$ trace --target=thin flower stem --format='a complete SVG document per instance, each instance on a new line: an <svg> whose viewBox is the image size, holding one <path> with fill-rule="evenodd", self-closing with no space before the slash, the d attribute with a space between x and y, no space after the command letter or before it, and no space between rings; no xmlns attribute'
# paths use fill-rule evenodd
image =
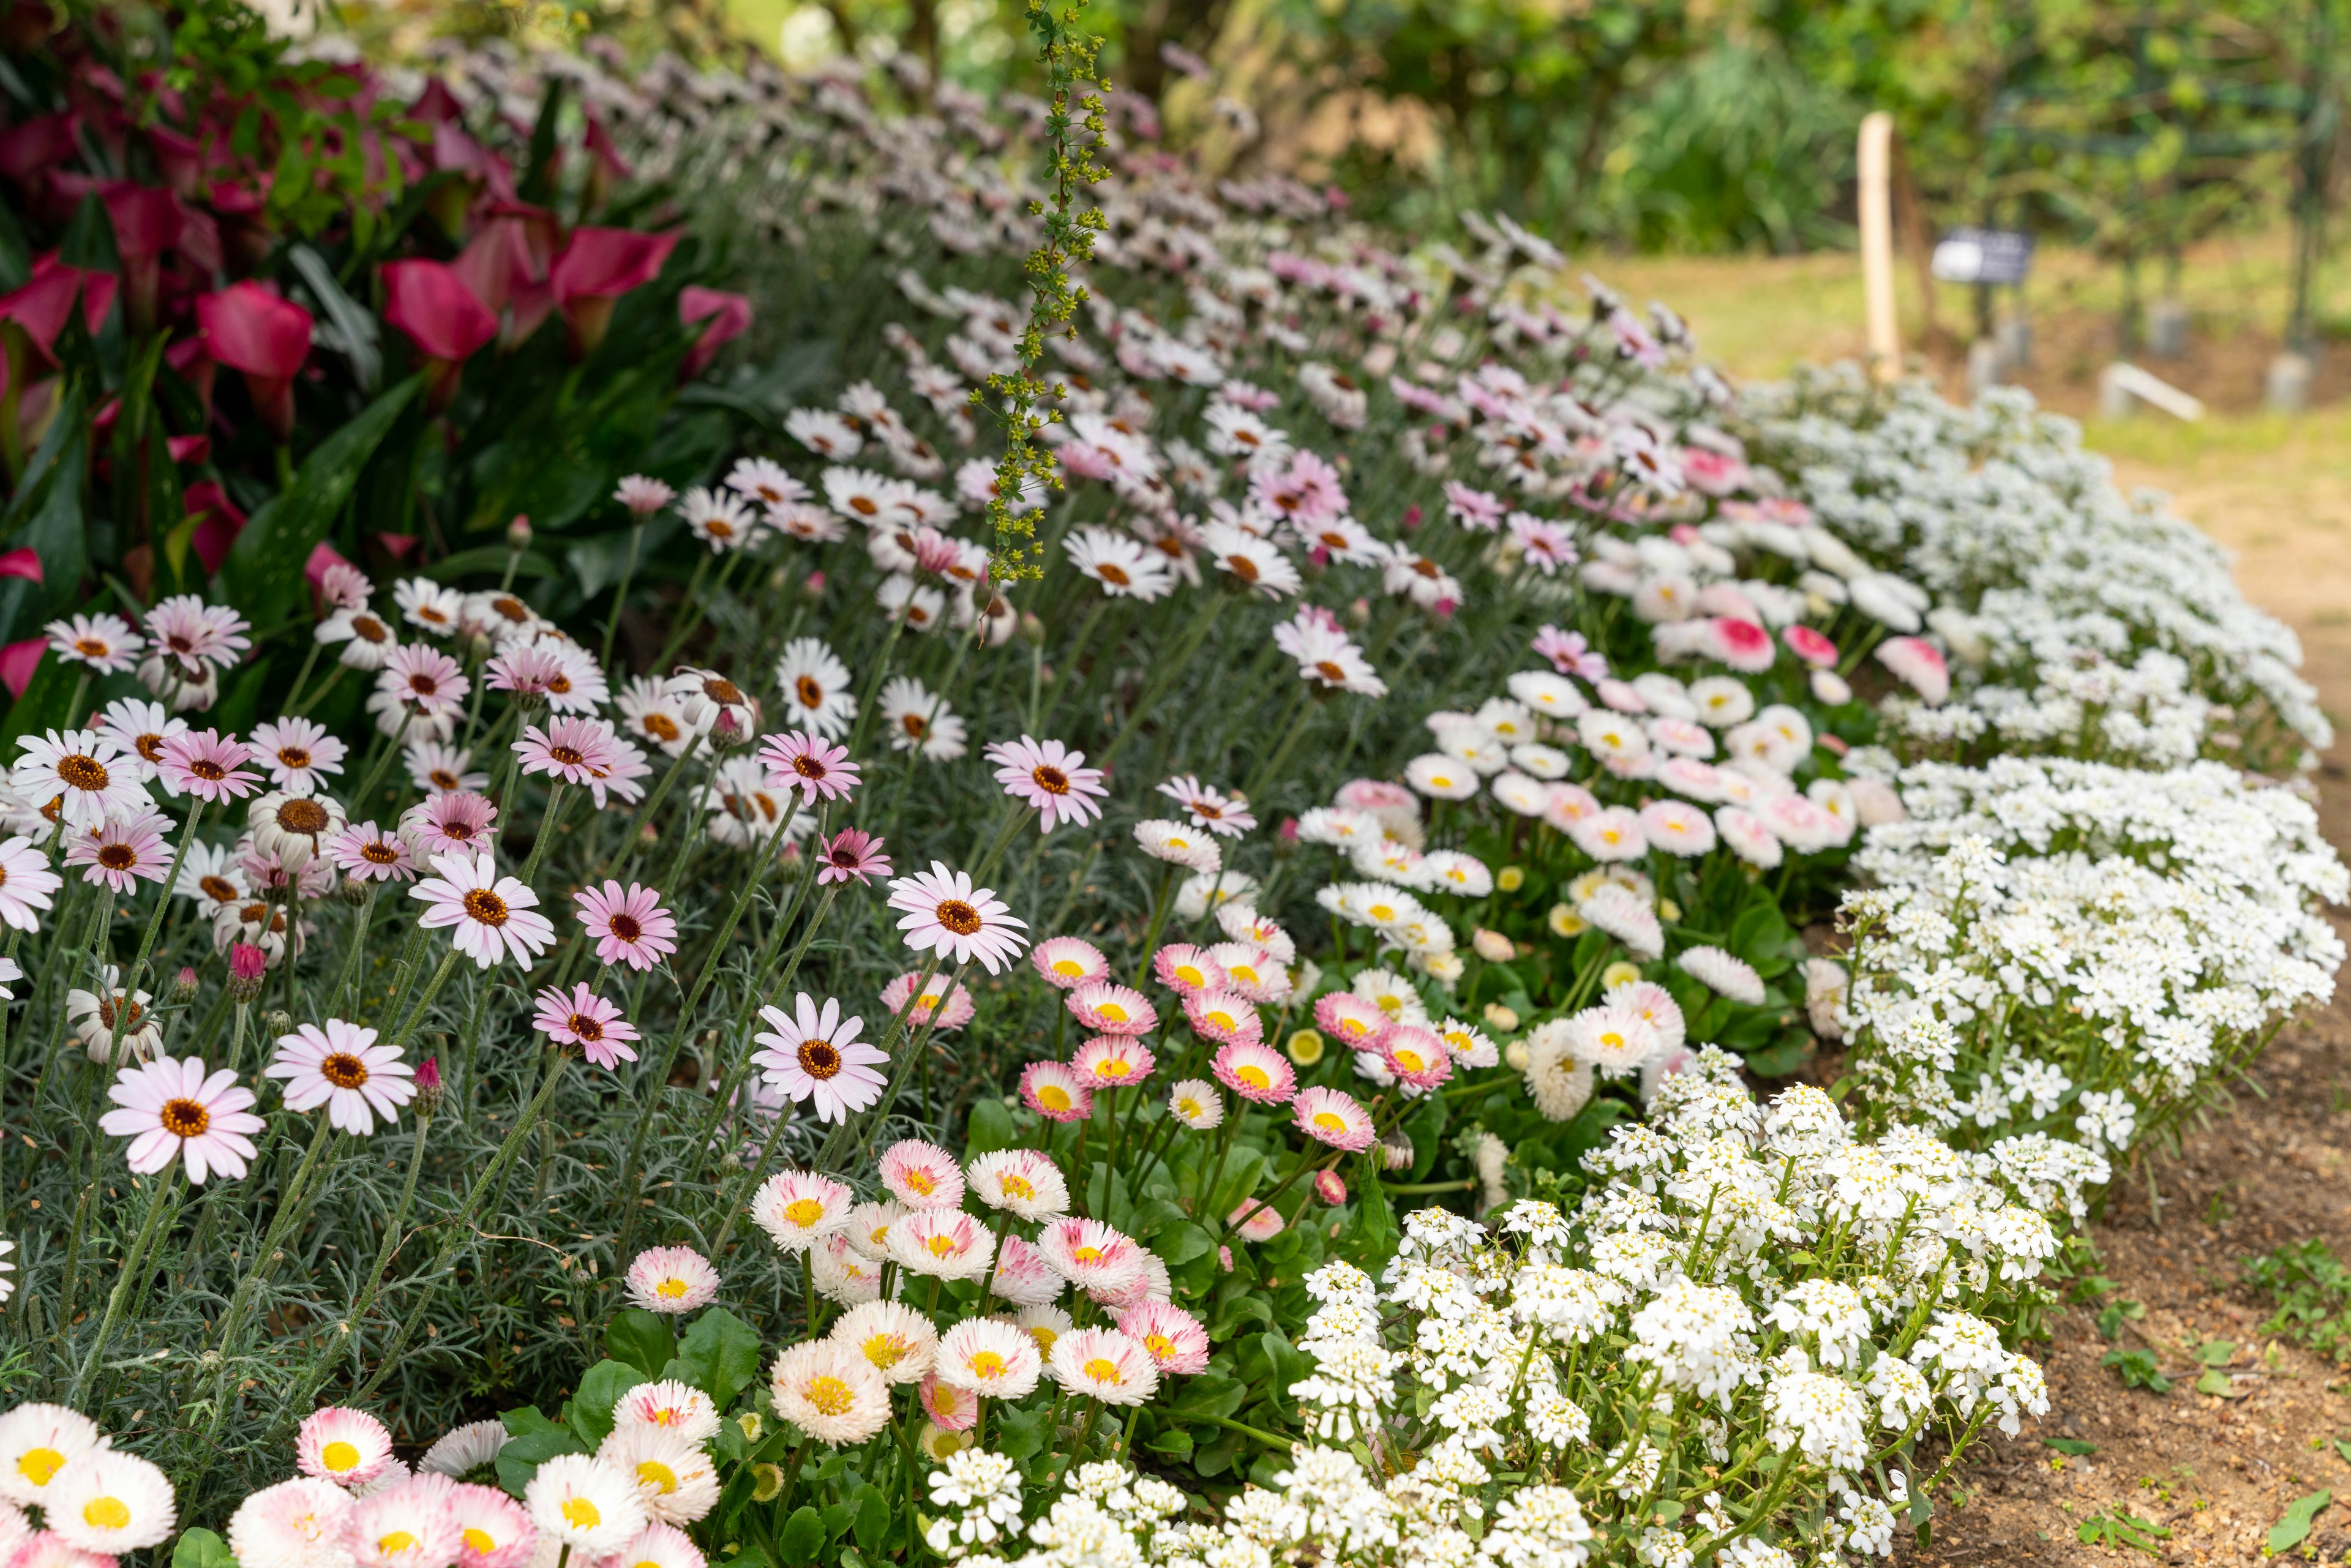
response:
<svg viewBox="0 0 2351 1568"><path fill-rule="evenodd" d="M177 845L173 860L158 893L156 903L144 929L137 955L122 984L126 993L135 993L152 951L177 880L204 813L204 803L201 799L191 801L188 818ZM110 1061L119 1055L120 1043L130 1015L129 1006L116 1007L109 1051Z"/></svg>
<svg viewBox="0 0 2351 1568"><path fill-rule="evenodd" d="M214 1349L225 1358L233 1354L235 1336L241 1327L254 1291L270 1270L270 1260L304 1216L303 1207L315 1169L335 1130L323 1111L318 1117L316 1131L298 1169L283 1188L276 1215L226 1311Z"/></svg>
<svg viewBox="0 0 2351 1568"><path fill-rule="evenodd" d="M701 588L716 553L702 554L680 602L685 610L652 665L656 674L664 669L700 623L705 601L701 593ZM728 570L734 565L730 559Z"/></svg>
<svg viewBox="0 0 2351 1568"><path fill-rule="evenodd" d="M378 1251L362 1290L341 1325L354 1339L362 1333L367 1315L372 1308L392 1260L403 1236L407 1218L412 1208L426 1152L433 1117L427 1114L417 1117L413 1145L401 1195L386 1224ZM290 1408L308 1409L335 1355L335 1342L330 1336L323 1342Z"/></svg>
<svg viewBox="0 0 2351 1568"><path fill-rule="evenodd" d="M359 789L350 798L354 811L365 810L391 762L400 754L405 736L415 715L414 708L403 707L400 723Z"/></svg>
<svg viewBox="0 0 2351 1568"><path fill-rule="evenodd" d="M98 1330L76 1375L67 1405L78 1409L82 1395L119 1325L132 1288L158 1228L167 1194L173 1186L178 1168L176 1160L154 1176L144 1218L129 1251L122 1260Z"/></svg>
<svg viewBox="0 0 2351 1568"><path fill-rule="evenodd" d="M645 527L643 517L640 516L632 529L629 550L608 617L599 663L609 667L618 623L622 612L638 562Z"/></svg>
<svg viewBox="0 0 2351 1568"><path fill-rule="evenodd" d="M405 1021L391 1042L391 1049L397 1052L403 1051L462 955L453 945L407 1017Z"/></svg>
<svg viewBox="0 0 2351 1568"><path fill-rule="evenodd" d="M530 887L552 841L568 801L569 786L559 780L551 784L547 806L529 856L517 879L527 887Z"/></svg>

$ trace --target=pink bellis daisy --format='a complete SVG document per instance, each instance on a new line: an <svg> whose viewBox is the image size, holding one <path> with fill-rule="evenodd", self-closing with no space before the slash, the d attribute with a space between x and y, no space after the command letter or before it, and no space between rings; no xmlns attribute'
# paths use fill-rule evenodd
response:
<svg viewBox="0 0 2351 1568"><path fill-rule="evenodd" d="M655 1313L675 1314L695 1311L716 1298L720 1281L717 1272L706 1258L688 1247L674 1246L649 1249L637 1255L627 1270L626 1290L634 1305Z"/></svg>
<svg viewBox="0 0 2351 1568"><path fill-rule="evenodd" d="M1057 1338L1050 1362L1051 1373L1066 1390L1112 1405L1138 1406L1147 1402L1158 1386L1158 1364L1143 1345L1116 1330L1088 1327Z"/></svg>
<svg viewBox="0 0 2351 1568"><path fill-rule="evenodd" d="M852 880L863 886L875 877L888 877L893 869L883 851L886 840L852 828L843 830L829 841L820 841L815 858L819 884L844 884Z"/></svg>
<svg viewBox="0 0 2351 1568"><path fill-rule="evenodd" d="M1196 1316L1170 1303L1147 1301L1125 1310L1117 1319L1118 1331L1144 1348L1163 1375L1190 1375L1206 1370L1210 1350L1208 1335Z"/></svg>
<svg viewBox="0 0 2351 1568"><path fill-rule="evenodd" d="M1069 1065L1055 1061L1035 1061L1024 1066L1019 1084L1019 1097L1029 1108L1046 1119L1058 1122L1083 1121L1092 1113L1092 1086Z"/></svg>
<svg viewBox="0 0 2351 1568"><path fill-rule="evenodd" d="M244 768L255 754L252 747L208 729L203 732L185 731L163 739L157 775L174 794L187 794L213 805L246 797L260 785L260 777Z"/></svg>
<svg viewBox="0 0 2351 1568"><path fill-rule="evenodd" d="M181 1061L163 1056L152 1063L124 1068L107 1092L118 1108L100 1117L100 1126L108 1134L131 1138L126 1159L132 1172L148 1176L166 1169L176 1157L183 1160L190 1183L201 1186L214 1171L235 1178L243 1177L256 1151L249 1134L261 1131L265 1123L251 1111L256 1096L237 1084L235 1074L225 1069L208 1075L201 1059L192 1056Z"/></svg>
<svg viewBox="0 0 2351 1568"><path fill-rule="evenodd" d="M1068 1212L1070 1196L1065 1178L1049 1156L1039 1151L1021 1149L990 1151L974 1157L967 1170L970 1188L987 1207L1006 1210L1023 1219L1035 1220L1056 1218Z"/></svg>
<svg viewBox="0 0 2351 1568"><path fill-rule="evenodd" d="M1096 1089L1129 1086L1144 1082L1156 1063L1153 1052L1138 1039L1116 1035L1096 1035L1084 1041L1072 1055L1071 1067Z"/></svg>
<svg viewBox="0 0 2351 1568"><path fill-rule="evenodd" d="M1056 936L1039 943L1030 955L1032 965L1048 983L1066 991L1106 976L1109 968L1106 957L1098 947L1078 937Z"/></svg>
<svg viewBox="0 0 2351 1568"><path fill-rule="evenodd" d="M1281 1053L1258 1042L1240 1042L1222 1046L1212 1060L1211 1070L1217 1080L1241 1097L1261 1104L1280 1104L1292 1098L1296 1079L1290 1064Z"/></svg>
<svg viewBox="0 0 2351 1568"><path fill-rule="evenodd" d="M1263 1021L1255 1005L1238 990L1218 987L1185 995L1182 1005L1188 1023L1200 1037L1225 1045L1259 1042L1262 1038Z"/></svg>
<svg viewBox="0 0 2351 1568"><path fill-rule="evenodd" d="M1341 1091L1319 1086L1302 1090L1292 1103L1294 1122L1300 1131L1319 1143L1353 1153L1367 1149L1374 1138L1374 1124L1370 1113L1352 1096Z"/></svg>
<svg viewBox="0 0 2351 1568"><path fill-rule="evenodd" d="M1080 985L1071 992L1065 1003L1071 1016L1089 1030L1102 1034L1146 1035L1158 1026L1156 1011L1141 994L1123 986L1103 981L1092 981Z"/></svg>
<svg viewBox="0 0 2351 1568"><path fill-rule="evenodd" d="M455 947L487 970L507 956L527 969L554 940L553 925L535 911L538 896L517 879L499 876L490 854L471 855L461 852L435 855L432 862L440 874L422 881L410 889L410 896L428 905L419 923L426 929L451 927Z"/></svg>
<svg viewBox="0 0 2351 1568"><path fill-rule="evenodd" d="M1083 767L1084 753L1072 751L1059 740L1038 741L1025 735L1017 741L993 744L985 748L985 757L998 765L994 776L1008 796L1039 810L1040 831L1049 832L1062 822L1084 823L1101 815L1096 800L1108 797L1102 769Z"/></svg>
<svg viewBox="0 0 2351 1568"><path fill-rule="evenodd" d="M1246 1197L1228 1217L1228 1223L1246 1239L1258 1242L1270 1240L1287 1228L1282 1216L1269 1205Z"/></svg>
<svg viewBox="0 0 2351 1568"><path fill-rule="evenodd" d="M929 872L914 873L892 882L890 906L903 912L898 925L910 950L935 951L961 964L977 958L990 975L997 974L1019 954L1024 940L1014 932L1026 929L1026 923L1010 915L1008 906L994 897L993 889L977 888L968 875L935 860Z"/></svg>
<svg viewBox="0 0 2351 1568"><path fill-rule="evenodd" d="M775 1006L761 1007L760 1015L773 1027L753 1037L767 1049L755 1052L751 1060L763 1068L764 1081L779 1088L792 1103L813 1102L820 1120L845 1123L849 1113L865 1109L879 1101L885 1081L873 1065L889 1061L885 1052L859 1040L862 1018L842 1018L838 999L828 998L820 1009L812 998L805 992L797 994L793 1015Z"/></svg>
<svg viewBox="0 0 2351 1568"><path fill-rule="evenodd" d="M573 895L577 918L596 943L596 956L602 964L624 963L639 972L649 971L676 949L674 917L661 905L658 891L633 883L624 890L616 880L607 879L601 888L587 887Z"/></svg>
<svg viewBox="0 0 2351 1568"><path fill-rule="evenodd" d="M926 1019L930 1029L936 1032L952 1032L967 1024L976 1014L976 1005L967 988L948 977L934 975L926 981L919 973L908 972L893 980L881 993L880 1000L894 1016L906 1017L910 1009L917 1025Z"/></svg>
<svg viewBox="0 0 2351 1568"><path fill-rule="evenodd" d="M913 1210L959 1208L966 1190L966 1178L953 1156L945 1149L919 1139L901 1140L883 1152L878 1164L878 1174L885 1188L899 1201Z"/></svg>
<svg viewBox="0 0 2351 1568"><path fill-rule="evenodd" d="M319 1409L302 1422L296 1436L296 1462L302 1474L349 1488L362 1486L382 1474L393 1462L392 1437L382 1422L369 1413L344 1406L329 1406Z"/></svg>
<svg viewBox="0 0 2351 1568"><path fill-rule="evenodd" d="M849 1224L854 1199L848 1188L836 1181L809 1173L784 1171L768 1178L754 1194L749 1207L753 1218L785 1251L802 1251L820 1239L843 1230Z"/></svg>
<svg viewBox="0 0 2351 1568"><path fill-rule="evenodd" d="M414 1071L397 1048L378 1043L379 1031L331 1018L323 1026L306 1023L278 1040L278 1050L263 1075L287 1080L283 1099L287 1109L303 1113L325 1104L330 1125L360 1137L372 1134L378 1116L389 1126L415 1094Z"/></svg>
<svg viewBox="0 0 2351 1568"><path fill-rule="evenodd" d="M537 1009L532 1027L559 1044L579 1046L589 1061L610 1071L622 1061L637 1061L637 1053L628 1042L640 1039L639 1031L625 1019L619 1006L596 995L589 985L579 981L569 995L552 986L536 993Z"/></svg>
<svg viewBox="0 0 2351 1568"><path fill-rule="evenodd" d="M796 729L765 737L758 753L758 759L767 767L769 783L778 789L798 790L809 805L848 797L860 784L860 765L849 759L847 747L834 745L812 731Z"/></svg>
<svg viewBox="0 0 2351 1568"><path fill-rule="evenodd" d="M1190 944L1171 944L1159 949L1153 958L1154 973L1160 982L1187 996L1226 985L1228 976L1205 949Z"/></svg>
<svg viewBox="0 0 2351 1568"><path fill-rule="evenodd" d="M1029 1333L1012 1323L993 1318L975 1318L957 1322L941 1336L935 1362L936 1377L941 1383L983 1397L1019 1400L1034 1390L1042 1373L1042 1357Z"/></svg>

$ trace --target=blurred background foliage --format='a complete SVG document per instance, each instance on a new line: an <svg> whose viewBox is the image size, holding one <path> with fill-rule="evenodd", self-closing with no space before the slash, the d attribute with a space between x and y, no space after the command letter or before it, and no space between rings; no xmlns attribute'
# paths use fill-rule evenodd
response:
<svg viewBox="0 0 2351 1568"><path fill-rule="evenodd" d="M1280 170L1335 185L1363 214L1414 227L1452 225L1463 211L1502 212L1571 247L1784 254L1851 243L1855 132L1863 113L1883 108L1897 118L1911 190L1935 225L1993 221L2086 246L2136 272L2218 229L2276 223L2301 202L2323 206L2337 193L2346 0L1093 0L1086 14L1118 83L1158 106L1169 148L1237 176ZM908 63L986 93L1030 86L1021 0L344 0L324 19L287 12L293 26L346 29L378 56L423 57L440 37L570 43L596 34L640 58L668 50L693 61L768 55L800 70L825 65L910 79Z"/></svg>

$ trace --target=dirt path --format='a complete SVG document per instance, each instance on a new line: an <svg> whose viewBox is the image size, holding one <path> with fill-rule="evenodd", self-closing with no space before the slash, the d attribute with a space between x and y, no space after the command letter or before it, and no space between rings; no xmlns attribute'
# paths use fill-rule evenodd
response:
<svg viewBox="0 0 2351 1568"><path fill-rule="evenodd" d="M1981 1448L1938 1501L1935 1543L1901 1560L1938 1564L2125 1562L2260 1563L2270 1530L2296 1500L2323 1489L2335 1494L2294 1556L2335 1563L2351 1556L2351 1467L2335 1443L2351 1437L2351 1371L2259 1334L2268 1303L2237 1282L2244 1258L2316 1237L2351 1261L2351 984L2330 1009L2296 1025L2260 1067L2260 1088L2152 1166L2162 1209L2156 1218L2143 1175L2122 1183L2105 1221L2093 1231L2113 1301L2139 1301L2146 1314L2111 1341L2099 1332L2095 1306L2073 1306L2057 1322L2046 1352L2053 1414ZM2120 480L2170 489L2180 510L2240 553L2239 580L2253 599L2294 623L2306 643L2306 667L2342 727L2351 716L2351 448L2343 417L2180 447L2167 463L2141 455L2116 462ZM2351 739L2338 742L2321 770L2322 812L2332 842L2351 854ZM2100 1358L2115 1350L2153 1350L2175 1383L2167 1394L2126 1390ZM2126 1515L2169 1533L2141 1536L2145 1549L2083 1542L2085 1522ZM2197 1391L2200 1348L2228 1380L2227 1397ZM2052 1438L2095 1450L2071 1457L2047 1445Z"/></svg>

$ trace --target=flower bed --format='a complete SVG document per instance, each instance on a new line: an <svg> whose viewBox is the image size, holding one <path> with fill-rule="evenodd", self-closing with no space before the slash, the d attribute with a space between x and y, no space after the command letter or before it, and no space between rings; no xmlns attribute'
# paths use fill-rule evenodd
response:
<svg viewBox="0 0 2351 1568"><path fill-rule="evenodd" d="M26 1566L174 1546L174 1561L388 1568L902 1560L1791 1563L1889 1552L1969 1440L2047 1406L2022 1335L2051 1300L2037 1281L2104 1182L2331 986L2343 873L2283 774L2325 734L2283 631L2236 599L2186 526L2115 497L2062 427L2005 400L1971 413L1834 378L1742 392L1701 367L1684 325L1590 284L1573 315L1550 247L1510 226L1398 252L1290 183L1197 183L1123 104L1070 333L1023 340L1024 176L1049 113L935 89L915 113L846 79L722 78L478 54L412 90L349 72L386 125L430 124L425 190L465 196L449 231L392 258L348 214L310 230L347 270L345 350L382 319L417 346L404 393L294 385L214 413L223 479L261 497L220 558L126 581L138 489L116 485L80 558L28 531L41 577L99 568L112 594L20 645L0 891L14 1008L5 1050L13 1409L0 1418L0 1549ZM34 411L19 517L80 487L100 392L167 444L196 407L126 378L217 336L162 307L99 323ZM682 193L695 234L644 268L528 261L538 213L652 212ZM444 354L393 310L405 267L444 267L492 328ZM1037 351L1042 485L984 424ZM672 270L688 250L729 267L725 356ZM501 193L499 108L542 104L525 183ZM512 241L521 298L483 298L464 257ZM385 528L379 485L420 516L464 515L485 538ZM1835 1092L1793 1082L1827 1038L1846 1052ZM544 398L544 417L464 401L483 382ZM572 287L565 344L525 313Z"/></svg>

